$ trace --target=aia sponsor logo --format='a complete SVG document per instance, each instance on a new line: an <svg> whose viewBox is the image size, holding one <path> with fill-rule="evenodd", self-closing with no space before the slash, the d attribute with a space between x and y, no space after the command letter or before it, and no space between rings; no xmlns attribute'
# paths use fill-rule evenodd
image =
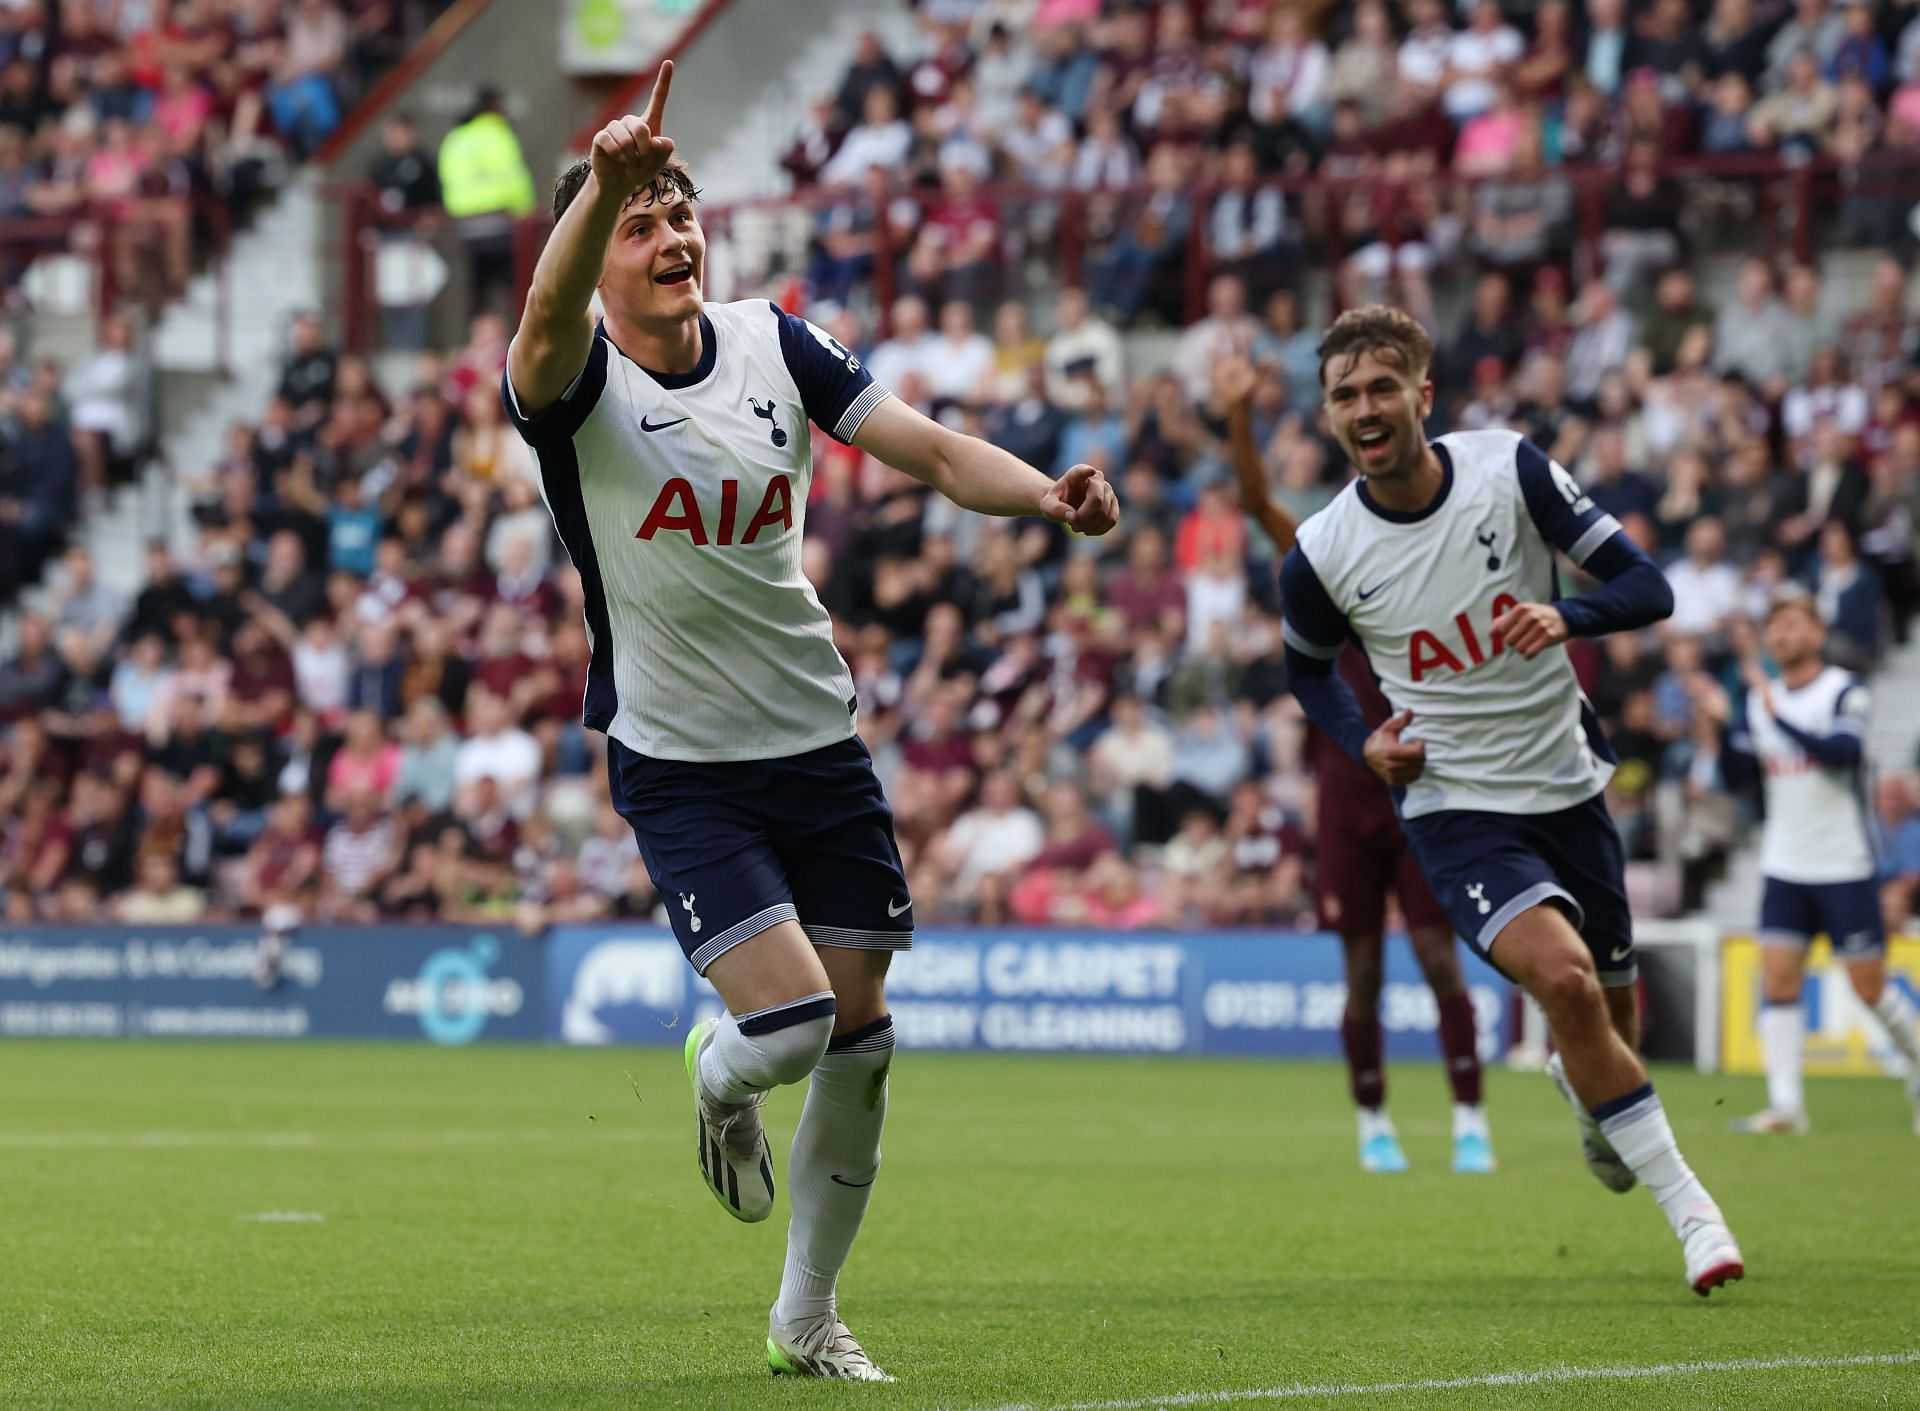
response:
<svg viewBox="0 0 1920 1411"><path fill-rule="evenodd" d="M1421 682L1426 676L1443 670L1458 673L1477 667L1503 652L1506 647L1502 636L1490 624L1519 603L1511 594L1501 593L1493 601L1487 615L1484 641L1470 614L1462 611L1454 616L1451 628L1438 632L1421 629L1414 631L1409 640L1408 674L1412 682Z"/></svg>
<svg viewBox="0 0 1920 1411"><path fill-rule="evenodd" d="M649 542L662 532L684 532L695 546L752 546L763 531L786 532L793 528L791 477L780 473L769 481L756 510L735 536L740 513L740 483L736 478L721 481L718 511L710 518L699 501L689 480L677 476L665 482L635 538Z"/></svg>

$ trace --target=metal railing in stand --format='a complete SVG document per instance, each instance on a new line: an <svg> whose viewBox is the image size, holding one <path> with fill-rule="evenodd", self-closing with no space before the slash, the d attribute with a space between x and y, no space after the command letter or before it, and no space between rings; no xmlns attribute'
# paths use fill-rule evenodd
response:
<svg viewBox="0 0 1920 1411"><path fill-rule="evenodd" d="M1288 236L1294 257L1336 272L1365 238L1393 249L1426 233L1400 214L1416 197L1471 226L1476 192L1526 181L1561 184L1570 198L1569 218L1543 256L1581 281L1598 277L1604 268L1602 243L1623 172L1614 165L1589 164L1545 169L1536 176L1440 174L1397 183L1383 178L1310 176L1264 179L1253 190L1281 192L1289 201ZM1841 197L1920 203L1919 152L1876 154L1873 163L1847 167L1825 158L1796 164L1773 154L1672 159L1656 172L1676 215L1703 197L1732 195L1753 209L1742 225L1757 236L1757 252L1769 258L1811 259L1821 223ZM1156 194L1147 184L1093 191L999 184L979 188L1001 213L1003 232L998 281L1005 294L1038 293L1021 287L1027 257L1044 248L1050 287L1087 283L1097 249L1109 244L1128 213ZM810 224L821 212L850 203L874 204L865 193L814 188L783 196L708 205L701 213L711 241L731 240L741 248L756 225L764 243L781 245L744 276L749 284L803 273L814 238ZM1187 323L1204 315L1206 286L1218 262L1209 240L1213 202L1227 189L1216 183L1192 183L1176 193L1187 205L1187 224L1176 253L1156 271L1156 289ZM366 232L392 223L373 201L371 188L342 188L345 199L349 347L365 347L376 315ZM885 211L866 210L873 236L869 285L882 330L894 294L910 284L906 267L912 252ZM551 222L539 212L519 223L514 239L516 309L523 299ZM937 207L939 197L896 188L886 201L915 200L923 222ZM1393 213L1389 228L1375 231L1355 222L1354 211ZM1476 267L1471 239L1462 244L1463 268Z"/></svg>
<svg viewBox="0 0 1920 1411"><path fill-rule="evenodd" d="M102 203L61 215L0 220L0 282L10 289L24 279L36 260L64 255L80 258L92 266L93 283L88 298L96 327L108 317L137 308L156 320L180 292L167 284L164 223ZM174 216L184 216L189 225L186 278L202 270L213 280L215 363L223 374L231 371L231 285L226 260L232 237L232 214L224 201L210 195L170 198L180 204ZM123 268L163 272L136 292L124 287ZM140 203L152 207L156 198L142 198Z"/></svg>

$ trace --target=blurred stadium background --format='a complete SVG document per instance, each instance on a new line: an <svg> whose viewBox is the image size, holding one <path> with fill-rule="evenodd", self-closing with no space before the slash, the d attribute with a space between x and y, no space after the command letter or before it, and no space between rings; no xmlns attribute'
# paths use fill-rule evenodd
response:
<svg viewBox="0 0 1920 1411"><path fill-rule="evenodd" d="M1304 516L1346 476L1316 411L1315 330L1353 300L1395 298L1429 324L1440 350L1435 429L1513 424L1550 449L1671 568L1680 606L1661 632L1569 648L1624 761L1610 794L1648 937L1677 947L1655 1049L1712 1062L1720 1046L1721 944L1755 914L1754 799L1724 778L1715 730L1692 709L1702 674L1738 689L1732 660L1761 603L1788 579L1814 592L1841 662L1873 674L1889 918L1908 921L1918 885L1913 540L1920 497L1920 384L1909 274L1920 194L1920 29L1913 4L1362 4L585 0L548 12L500 3L26 0L0 8L0 232L7 313L0 357L0 895L10 924L360 925L422 920L499 929L519 954L554 926L646 922L660 903L605 797L599 745L576 721L587 652L578 589L494 391L557 169L673 55L684 61L672 130L704 186L714 299L765 294L827 326L902 396L1047 468L1094 460L1124 488L1126 533L1097 542L970 517L820 436L807 562L858 677L864 727L897 810L922 924L1313 933L1314 821L1302 717L1285 690L1270 546L1234 503L1211 368L1235 350L1257 361L1256 434L1277 495ZM5 1009L16 1031L126 1026L127 1016L62 1017ZM1853 1043L1842 995L1815 1031Z"/></svg>
<svg viewBox="0 0 1920 1411"><path fill-rule="evenodd" d="M858 679L863 729L896 809L921 929L891 982L904 1047L1335 1058L1343 996L1338 945L1315 914L1312 755L1283 670L1272 547L1236 506L1213 370L1232 354L1256 362L1255 431L1274 493L1304 517L1348 474L1318 415L1316 331L1355 301L1395 299L1435 336L1438 431L1509 424L1546 447L1669 568L1679 607L1660 631L1567 647L1623 761L1608 797L1628 843L1654 1054L1669 1107L1754 1231L1754 1319L1647 1320L1648 1256L1593 1254L1646 1231L1581 1189L1561 1105L1539 1078L1492 1078L1504 1177L1468 1193L1417 1173L1398 1202L1354 1186L1342 1084L1333 1068L914 1058L932 1105L888 1132L891 1190L855 1268L888 1354L949 1369L948 1403L1114 1392L1481 1372L1488 1326L1507 1328L1500 1366L1838 1352L1872 1357L1912 1342L1913 1234L1865 1199L1910 1170L1893 1084L1823 1088L1835 1133L1757 1163L1722 1134L1727 1073L1756 1073L1757 796L1724 771L1700 683L1740 690L1737 659L1768 596L1792 580L1814 594L1837 661L1871 675L1887 919L1910 932L1920 888L1915 535L1920 513L1920 5L1911 0L564 0L0 0L0 1036L405 1038L418 1049L236 1046L15 1043L0 1049L0 1142L16 1207L0 1281L0 1400L25 1404L484 1404L611 1397L635 1374L628 1326L684 1328L694 1306L604 1252L642 1247L667 1268L709 1260L717 1232L691 1223L677 1055L433 1051L485 1039L671 1045L714 998L688 974L578 716L588 654L579 592L496 390L557 171L676 58L670 129L704 189L711 299L766 296L826 327L902 397L1047 469L1095 461L1121 486L1125 532L1098 541L970 515L818 435L805 560ZM1837 971L1809 986L1810 1072L1880 1073ZM682 1380L618 1404L761 1405L760 1390L709 1388L693 1339L646 1337L644 1355ZM1485 1057L1538 1058L1542 1037L1496 975L1471 971ZM1395 1058L1432 1056L1432 997L1397 946L1383 1014ZM962 1342L954 1307L1023 1325L1060 1360ZM1846 1405L1855 1373L1830 1370L1740 1405ZM1125 1238L1171 1209L1190 1221L1147 1276ZM1016 1274L954 1262L983 1229L1026 1244ZM1194 1203L1188 1152L1253 1145ZM1114 1343L1080 1318L1088 1288L1124 1289ZM1220 1259L1253 1254L1261 1269L1208 1303ZM758 1286L726 1263L711 1297L747 1308ZM1654 1384L1581 1405L1673 1405ZM1920 941L1894 945L1900 983L1920 986ZM1444 1123L1402 1122L1422 1168ZM290 1268L278 1239L333 1218ZM1295 1119L1268 1152L1249 1110ZM1439 1082L1400 1083L1438 1113ZM1905 1405L1898 1368L1871 1384Z"/></svg>

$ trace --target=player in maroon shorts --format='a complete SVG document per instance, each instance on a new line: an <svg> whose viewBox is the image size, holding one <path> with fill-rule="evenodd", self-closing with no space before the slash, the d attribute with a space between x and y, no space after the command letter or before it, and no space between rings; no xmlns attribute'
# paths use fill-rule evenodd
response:
<svg viewBox="0 0 1920 1411"><path fill-rule="evenodd" d="M1409 1164L1385 1107L1383 1038L1379 1015L1388 893L1397 895L1413 949L1436 1000L1440 1043L1454 1099L1453 1170L1473 1174L1491 1173L1496 1164L1484 1109L1473 1006L1462 976L1454 928L1411 854L1385 783L1314 730L1308 751L1316 776L1317 825L1316 892L1321 922L1341 935L1348 987L1342 1037L1357 1113L1361 1168L1375 1172L1404 1171ZM1267 532L1282 555L1292 548L1299 520L1270 496L1252 433L1251 397L1257 375L1248 363L1236 359L1219 367L1216 385L1227 404L1232 458L1243 507ZM1349 643L1339 660L1339 672L1353 689L1370 726L1382 724L1390 713L1363 652Z"/></svg>

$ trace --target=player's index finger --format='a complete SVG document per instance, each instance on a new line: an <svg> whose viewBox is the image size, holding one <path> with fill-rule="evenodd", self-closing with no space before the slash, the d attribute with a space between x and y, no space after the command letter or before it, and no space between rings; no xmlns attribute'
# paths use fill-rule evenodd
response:
<svg viewBox="0 0 1920 1411"><path fill-rule="evenodd" d="M646 121L652 132L659 133L674 71L673 60L664 60L655 78L646 113Z"/></svg>

